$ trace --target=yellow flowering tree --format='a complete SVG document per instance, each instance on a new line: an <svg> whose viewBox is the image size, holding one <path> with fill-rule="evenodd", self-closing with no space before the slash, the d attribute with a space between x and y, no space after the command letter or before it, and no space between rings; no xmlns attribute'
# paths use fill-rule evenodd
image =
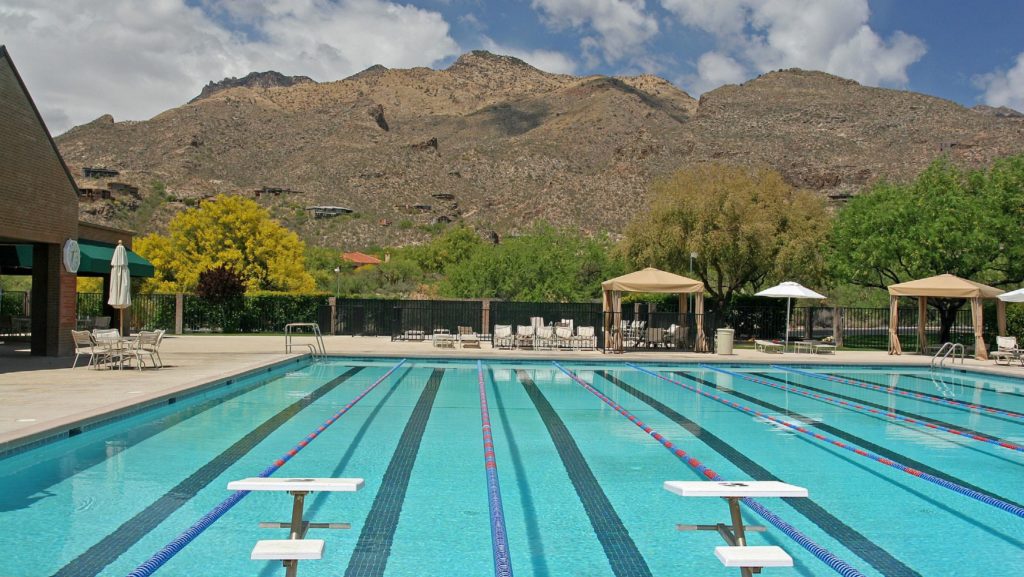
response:
<svg viewBox="0 0 1024 577"><path fill-rule="evenodd" d="M306 292L315 290L314 278L305 270L304 244L298 236L271 218L269 212L253 201L242 197L220 195L174 217L169 224L167 236L151 234L135 241L134 250L151 261L157 272L142 290L149 292L191 292L195 290L202 272L223 266L235 272L244 281L247 292L263 291Z"/></svg>

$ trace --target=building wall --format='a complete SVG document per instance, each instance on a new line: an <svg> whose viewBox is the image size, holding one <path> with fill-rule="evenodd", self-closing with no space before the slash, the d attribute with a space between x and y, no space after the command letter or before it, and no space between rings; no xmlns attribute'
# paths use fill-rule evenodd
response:
<svg viewBox="0 0 1024 577"><path fill-rule="evenodd" d="M65 272L61 259L63 244L67 239L78 239L78 204L76 187L31 98L5 48L0 45L0 241L35 245L33 251L32 326L31 349L33 355L70 355L74 350L70 332L76 324L76 275Z"/></svg>
<svg viewBox="0 0 1024 577"><path fill-rule="evenodd" d="M78 208L77 193L41 119L22 85L6 51L0 47L0 238L10 241L47 243L61 245L68 239L78 237Z"/></svg>

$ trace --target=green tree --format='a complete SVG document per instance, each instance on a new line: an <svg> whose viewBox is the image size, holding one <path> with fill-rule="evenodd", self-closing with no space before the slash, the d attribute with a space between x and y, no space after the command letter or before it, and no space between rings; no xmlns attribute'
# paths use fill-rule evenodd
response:
<svg viewBox="0 0 1024 577"><path fill-rule="evenodd" d="M963 171L944 159L937 160L909 184L879 183L866 193L854 198L838 215L831 235L829 265L831 272L837 279L861 286L884 289L891 284L947 273L993 285L1018 284L1024 277L1024 237L1021 233L1024 222L1024 155L998 160L989 170ZM929 298L928 303L940 312L941 338L947 340L957 312L967 302L962 299Z"/></svg>
<svg viewBox="0 0 1024 577"><path fill-rule="evenodd" d="M247 292L262 291L304 292L314 290L314 278L304 269L304 243L293 233L271 218L268 211L253 201L242 197L221 195L196 208L179 213L169 224L169 236L151 234L134 242L134 249L151 261L156 269L156 276L147 283L148 290L164 292L191 292L196 288L201 272L222 266L235 271L244 281Z"/></svg>
<svg viewBox="0 0 1024 577"><path fill-rule="evenodd" d="M727 307L737 293L746 290L755 290L768 283L786 279L818 285L823 279L824 261L822 253L830 221L824 201L819 195L791 187L774 171L716 164L709 164L683 170L653 185L651 207L627 226L624 248L628 261L635 266L652 266L689 277L691 254L695 254L692 276L704 282L707 291L722 309Z"/></svg>
<svg viewBox="0 0 1024 577"><path fill-rule="evenodd" d="M464 225L458 225L447 229L444 233L430 241L429 243L409 249L409 257L417 262L424 271L430 273L441 273L450 265L464 262L483 242L478 234L471 228Z"/></svg>
<svg viewBox="0 0 1024 577"><path fill-rule="evenodd" d="M571 232L560 231L545 223L538 223L523 236L511 238L497 245L479 244L464 262L449 265L445 270L445 278L440 285L441 295L459 298L496 298L521 301L572 301L592 299L600 297L600 282L623 272L623 265L607 239L588 239Z"/></svg>

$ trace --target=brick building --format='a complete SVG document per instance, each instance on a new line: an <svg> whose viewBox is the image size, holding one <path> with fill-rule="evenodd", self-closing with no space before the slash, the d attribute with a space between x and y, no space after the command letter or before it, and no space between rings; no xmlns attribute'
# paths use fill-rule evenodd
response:
<svg viewBox="0 0 1024 577"><path fill-rule="evenodd" d="M77 275L100 276L109 271L109 256L103 264L104 255L120 240L130 250L132 232L78 222L78 191L74 181L5 47L0 45L0 250L9 258L0 264L3 274L32 274L31 309L31 351L33 355L61 356L73 353L71 330L76 328ZM134 254L132 276L152 276L152 266ZM78 255L81 265L71 273L65 260L77 260L69 255ZM103 291L108 290L109 279Z"/></svg>

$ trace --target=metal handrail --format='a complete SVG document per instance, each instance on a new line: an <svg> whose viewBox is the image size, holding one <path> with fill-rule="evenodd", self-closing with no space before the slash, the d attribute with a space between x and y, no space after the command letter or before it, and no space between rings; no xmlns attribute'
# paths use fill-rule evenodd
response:
<svg viewBox="0 0 1024 577"><path fill-rule="evenodd" d="M956 360L958 351L961 364L963 364L965 356L965 348L962 343L946 342L940 348L932 358L930 363L932 368L944 366L945 361L952 357L954 365Z"/></svg>
<svg viewBox="0 0 1024 577"><path fill-rule="evenodd" d="M286 349L286 353L291 353L293 348L297 346L302 347L306 347L313 358L322 358L326 356L325 348L320 329L318 323L289 323L285 325ZM295 343L293 340L298 333L293 331L302 328L306 328L311 329L314 339L314 343Z"/></svg>

